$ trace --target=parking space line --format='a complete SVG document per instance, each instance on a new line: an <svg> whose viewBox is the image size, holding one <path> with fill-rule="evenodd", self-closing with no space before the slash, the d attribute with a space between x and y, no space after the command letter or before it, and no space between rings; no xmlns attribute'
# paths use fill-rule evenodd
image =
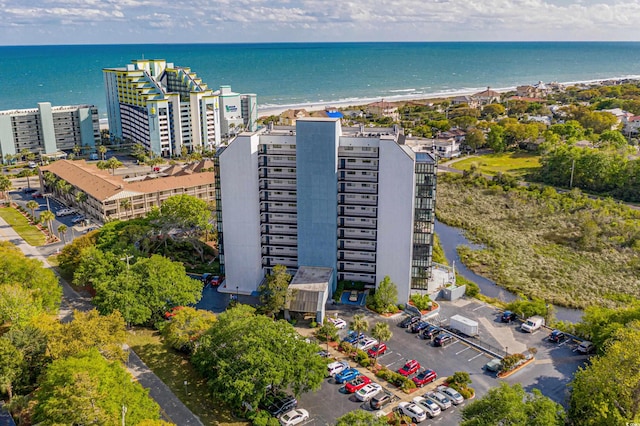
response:
<svg viewBox="0 0 640 426"><path fill-rule="evenodd" d="M457 352L456 351L456 355L460 355L459 354L468 350L472 348L469 346L467 346L467 347Z"/></svg>
<svg viewBox="0 0 640 426"><path fill-rule="evenodd" d="M478 353L477 355L469 359L468 362L470 362L475 359L481 356L483 356L483 353Z"/></svg>
<svg viewBox="0 0 640 426"><path fill-rule="evenodd" d="M473 309L472 311L474 311L474 312L480 309L485 308L488 306L482 305L478 307Z"/></svg>

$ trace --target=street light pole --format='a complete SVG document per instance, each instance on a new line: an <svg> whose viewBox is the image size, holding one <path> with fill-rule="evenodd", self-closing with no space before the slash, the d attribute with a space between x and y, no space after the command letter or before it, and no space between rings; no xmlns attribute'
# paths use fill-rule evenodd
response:
<svg viewBox="0 0 640 426"><path fill-rule="evenodd" d="M239 296L239 286L236 286L236 303L238 302Z"/></svg>

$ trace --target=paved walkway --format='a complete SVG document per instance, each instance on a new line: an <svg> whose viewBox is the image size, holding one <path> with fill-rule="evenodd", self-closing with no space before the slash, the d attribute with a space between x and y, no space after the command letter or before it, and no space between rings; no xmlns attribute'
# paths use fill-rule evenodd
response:
<svg viewBox="0 0 640 426"><path fill-rule="evenodd" d="M153 372L144 363L131 349L129 356L128 371L138 380L141 385L149 390L149 394L160 406L163 419L174 423L179 426L186 425L203 425L199 418L194 415ZM93 308L90 299L79 294L61 277L54 271L59 278L63 291L63 298L59 314L61 321L71 321L73 310L87 311ZM4 219L0 218L0 240L13 242L27 257L39 260L48 268L52 268L37 248L26 243Z"/></svg>

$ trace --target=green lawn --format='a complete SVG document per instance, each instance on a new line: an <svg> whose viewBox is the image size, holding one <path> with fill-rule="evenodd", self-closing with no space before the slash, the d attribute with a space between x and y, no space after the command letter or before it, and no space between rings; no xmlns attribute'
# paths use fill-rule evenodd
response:
<svg viewBox="0 0 640 426"><path fill-rule="evenodd" d="M0 207L0 216L29 244L33 246L39 246L44 245L46 240L44 235L36 226L29 224L29 222L20 212L13 208L5 207Z"/></svg>
<svg viewBox="0 0 640 426"><path fill-rule="evenodd" d="M482 173L494 175L499 172L506 173L521 177L535 170L540 167L539 160L540 156L532 153L518 152L505 152L507 153L489 154L468 158L452 163L450 167L460 170L469 170L472 164L476 164Z"/></svg>
<svg viewBox="0 0 640 426"><path fill-rule="evenodd" d="M186 357L178 353L163 343L157 331L139 328L129 332L128 343L136 353L146 364L176 395L185 405L207 425L245 426L249 424L236 418L226 407L223 403L213 400L210 396L205 382L193 368ZM187 390L188 394L185 394L184 380L188 382Z"/></svg>

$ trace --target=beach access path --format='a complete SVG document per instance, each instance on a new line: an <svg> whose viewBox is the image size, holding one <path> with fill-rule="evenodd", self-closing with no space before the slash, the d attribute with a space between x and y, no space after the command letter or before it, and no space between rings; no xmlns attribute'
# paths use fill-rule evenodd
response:
<svg viewBox="0 0 640 426"><path fill-rule="evenodd" d="M129 361L126 366L128 370L144 388L148 389L150 395L160 407L163 419L178 425L203 425L199 418L192 413L137 355L133 350L129 349ZM79 294L54 270L37 248L26 243L4 219L0 218L0 240L13 243L29 258L40 260L46 268L51 268L58 277L63 289L63 297L59 313L59 317L62 322L71 321L74 310L87 311L94 308L90 299Z"/></svg>

